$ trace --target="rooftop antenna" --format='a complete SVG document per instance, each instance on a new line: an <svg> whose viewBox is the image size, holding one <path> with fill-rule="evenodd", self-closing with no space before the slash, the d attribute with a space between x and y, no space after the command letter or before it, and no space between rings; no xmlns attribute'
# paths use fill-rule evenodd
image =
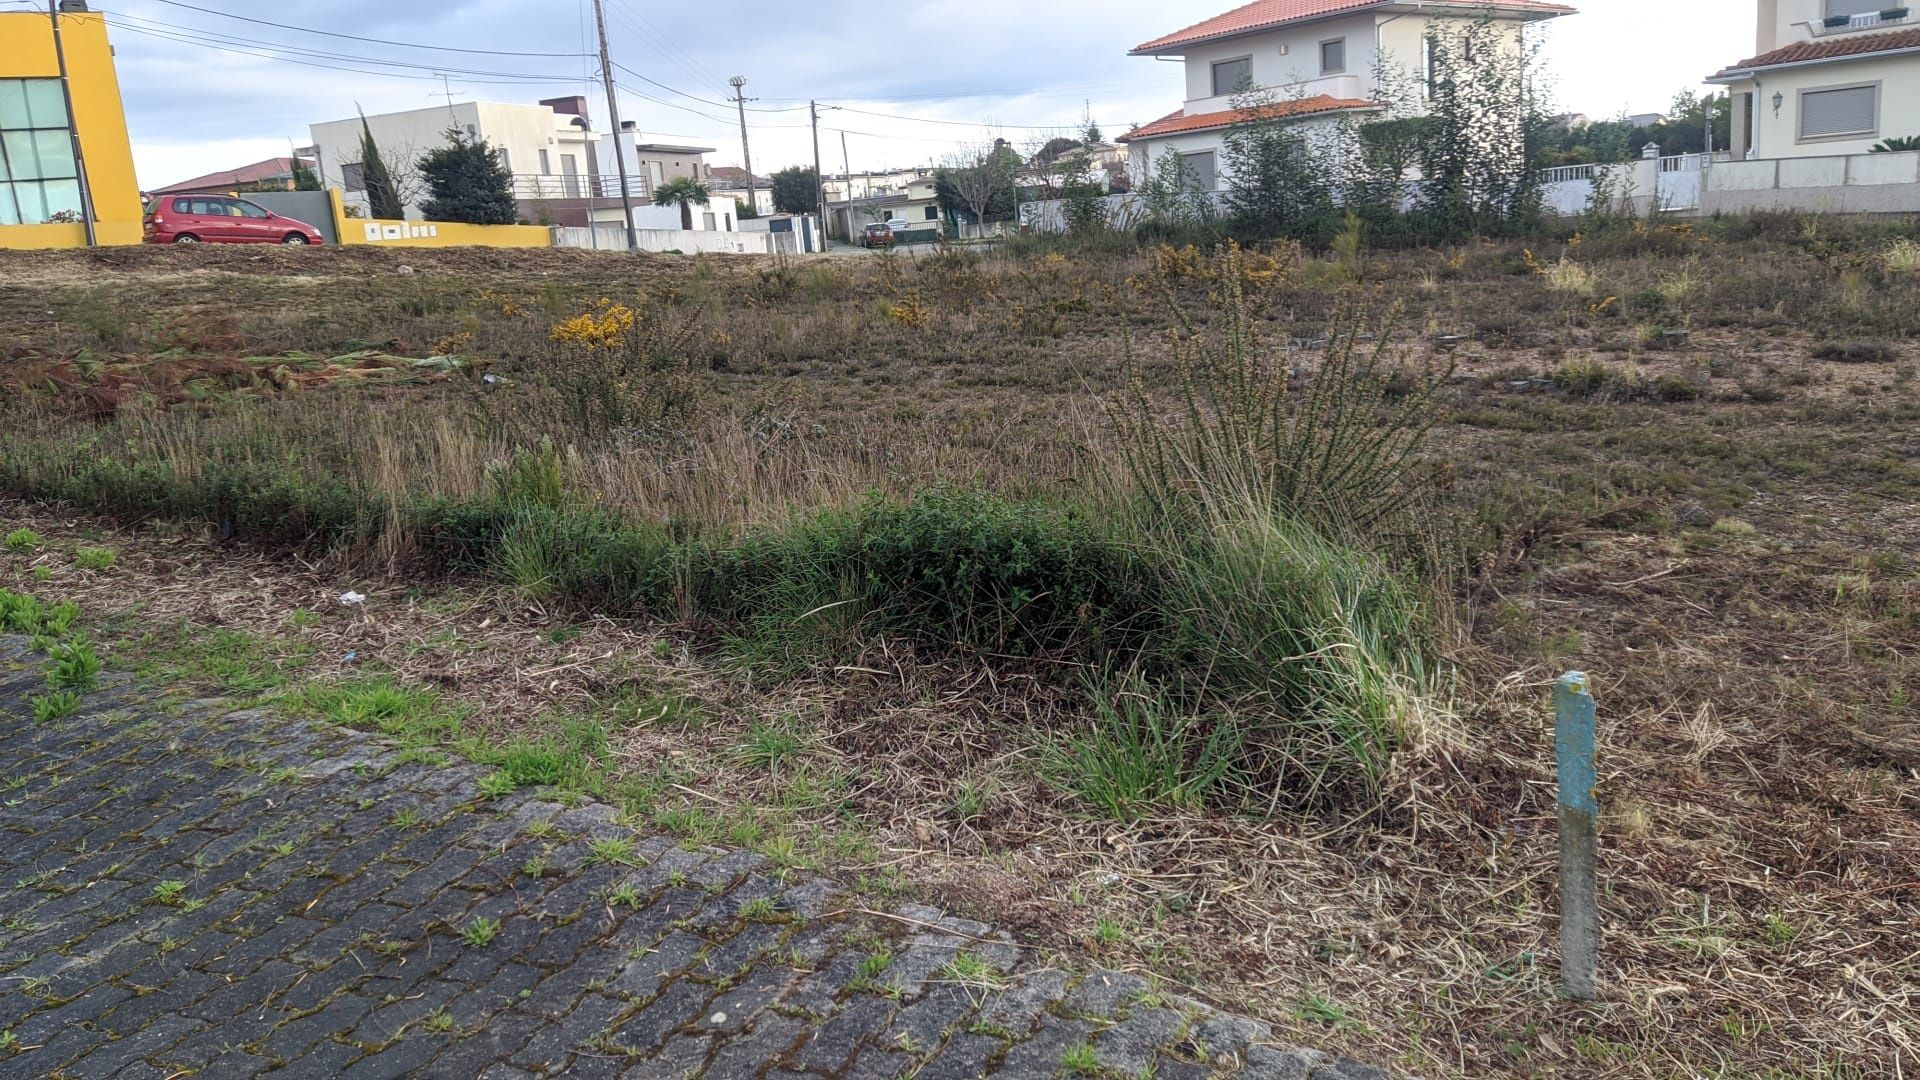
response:
<svg viewBox="0 0 1920 1080"><path fill-rule="evenodd" d="M442 97L446 99L450 120L457 122L457 117L454 111L454 99L457 93L451 90L450 76L442 73L434 73L443 83L443 92L429 93L428 97Z"/></svg>

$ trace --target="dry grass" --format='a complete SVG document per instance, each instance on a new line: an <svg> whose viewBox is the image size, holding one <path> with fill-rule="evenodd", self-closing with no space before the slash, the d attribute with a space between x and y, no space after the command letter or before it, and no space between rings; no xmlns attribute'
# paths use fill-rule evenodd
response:
<svg viewBox="0 0 1920 1080"><path fill-rule="evenodd" d="M1434 447L1474 556L1458 594L1461 733L1450 750L1410 761L1396 800L1337 819L1179 814L1122 825L1094 818L1053 780L1044 748L1082 720L1070 701L1017 663L926 658L892 646L794 678L767 680L663 627L567 618L504 592L418 587L337 561L307 566L211 544L196 531L129 531L15 503L0 511L0 532L26 525L55 542L52 553L0 557L0 584L75 599L140 655L139 629L188 622L300 647L299 679L384 668L472 703L483 730L525 731L560 713L608 716L612 793L672 828L823 866L877 892L911 891L1017 927L1035 947L1137 969L1277 1022L1291 1037L1432 1075L1868 1077L1920 1070L1920 714L1911 653L1920 637L1920 471L1909 320L1920 305L1913 274L1859 282L1842 255L1652 235L1613 255L1591 238L1577 256L1619 297L1569 298L1528 274L1516 246L1377 257L1382 307L1403 304L1400 360L1458 364ZM346 336L428 347L478 319L472 350L514 379L532 371L546 326L601 294L671 293L708 311L703 348L724 359L704 418L676 445L583 450L582 485L631 513L749 524L860 493L970 477L1015 491L1075 490L1101 478L1113 459L1098 404L1121 383L1122 332L1157 333L1147 302L1125 285L1146 264L1120 259L936 268L875 259L837 267L439 255L403 278L365 254L296 264L274 251L271 273L237 285L263 302L239 327L251 350L337 347ZM200 424L339 433L372 488L472 494L499 449L459 419L484 399L462 384L256 401L243 416L212 407ZM1586 1007L1557 999L1549 681L1568 666L1591 672L1602 711L1604 998ZM0 337L60 351L104 346L73 312L149 287L154 311L188 313L227 251L195 264L166 251L115 264L5 258L0 268L23 287L0 301ZM195 440L181 420L134 411L111 423L190 468ZM1310 288L1282 297L1272 332L1312 342L1334 301ZM1841 335L1894 341L1892 362L1841 365L1810 359L1815 344ZM1603 372L1607 392L1576 398L1541 383L1576 361ZM80 572L66 553L84 541L120 549L113 569ZM929 307L925 328L886 315L909 292ZM795 744L773 769L757 749L770 731ZM417 315L424 281L459 301ZM363 610L333 600L350 587L372 597ZM1142 378L1164 388L1176 373L1146 364Z"/></svg>

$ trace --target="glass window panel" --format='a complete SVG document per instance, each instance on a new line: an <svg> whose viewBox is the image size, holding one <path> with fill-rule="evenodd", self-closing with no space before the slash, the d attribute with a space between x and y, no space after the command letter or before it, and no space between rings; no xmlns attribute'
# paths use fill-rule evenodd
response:
<svg viewBox="0 0 1920 1080"><path fill-rule="evenodd" d="M12 177L5 148L4 142L0 142L0 183L4 183L12 179Z"/></svg>
<svg viewBox="0 0 1920 1080"><path fill-rule="evenodd" d="M32 131L5 131L0 133L0 150L7 156L12 180L38 179L40 175L38 155Z"/></svg>
<svg viewBox="0 0 1920 1080"><path fill-rule="evenodd" d="M25 84L24 80L12 80L0 79L0 128L24 128L32 126L27 112Z"/></svg>
<svg viewBox="0 0 1920 1080"><path fill-rule="evenodd" d="M1250 59L1244 58L1219 62L1212 65L1213 92L1216 97L1234 93L1242 88L1242 84L1250 82L1251 64Z"/></svg>
<svg viewBox="0 0 1920 1080"><path fill-rule="evenodd" d="M32 133L37 149L41 177L45 179L77 178L78 172L73 155L72 138L70 132L64 129L54 130L39 130Z"/></svg>
<svg viewBox="0 0 1920 1080"><path fill-rule="evenodd" d="M65 213L71 214L75 221L83 220L83 206L78 179L49 181L41 185L49 217L56 214Z"/></svg>
<svg viewBox="0 0 1920 1080"><path fill-rule="evenodd" d="M37 183L16 183L12 185L18 205L20 221L24 224L41 224L46 222L49 215L41 185Z"/></svg>
<svg viewBox="0 0 1920 1080"><path fill-rule="evenodd" d="M12 184L0 183L0 225L13 225L21 223L15 201Z"/></svg>
<svg viewBox="0 0 1920 1080"><path fill-rule="evenodd" d="M56 127L64 128L68 126L68 118L62 91L58 79L33 79L24 81L27 110L31 120L30 126L39 128Z"/></svg>

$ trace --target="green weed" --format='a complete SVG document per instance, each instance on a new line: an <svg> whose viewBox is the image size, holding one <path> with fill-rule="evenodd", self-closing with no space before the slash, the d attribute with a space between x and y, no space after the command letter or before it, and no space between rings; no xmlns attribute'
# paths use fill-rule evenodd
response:
<svg viewBox="0 0 1920 1080"><path fill-rule="evenodd" d="M81 694L74 690L63 690L33 697L31 701L34 721L38 723L45 723L68 716L77 711L81 703Z"/></svg>
<svg viewBox="0 0 1920 1080"><path fill-rule="evenodd" d="M118 555L113 550L105 548L82 546L75 549L72 559L74 564L78 569L91 571L104 570L113 566Z"/></svg>

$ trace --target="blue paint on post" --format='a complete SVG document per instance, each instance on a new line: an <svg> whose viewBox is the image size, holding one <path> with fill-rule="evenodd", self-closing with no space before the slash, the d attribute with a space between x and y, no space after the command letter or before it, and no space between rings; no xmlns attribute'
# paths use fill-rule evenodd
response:
<svg viewBox="0 0 1920 1080"><path fill-rule="evenodd" d="M1570 672L1559 678L1555 692L1556 717L1555 734L1558 784L1560 841L1562 978L1564 991L1575 1000L1594 1000L1598 991L1599 918L1597 892L1596 710L1585 673Z"/></svg>
<svg viewBox="0 0 1920 1080"><path fill-rule="evenodd" d="M1558 680L1555 692L1556 716L1555 738L1559 800L1563 807L1590 815L1597 815L1595 748L1596 738L1596 705L1589 691L1587 675L1580 672L1568 672Z"/></svg>

